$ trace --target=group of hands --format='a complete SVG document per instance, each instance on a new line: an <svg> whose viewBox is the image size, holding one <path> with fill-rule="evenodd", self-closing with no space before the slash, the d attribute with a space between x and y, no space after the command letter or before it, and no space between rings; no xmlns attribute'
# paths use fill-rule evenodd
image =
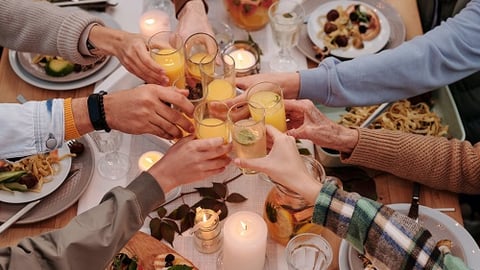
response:
<svg viewBox="0 0 480 270"><path fill-rule="evenodd" d="M131 34L126 38L127 42L121 52L114 53L127 70L143 79L146 83L135 88L111 93L104 98L106 114L110 128L131 134L153 134L168 140L179 139L168 151L166 155L154 166L149 171L157 180L161 179L161 187L167 192L179 185L203 179L222 172L232 161L229 154L232 150L231 143L225 144L222 138L196 139L194 135L183 137L182 130L195 134L195 127L183 114L193 117L194 105L187 99L188 90L171 87L163 69L151 58L145 45L147 40L141 34ZM275 181L300 193L305 192L305 182L297 180L303 178L313 182L298 152L295 139L308 139L318 145L331 148L346 147L342 145L337 145L331 134L350 131L335 123L322 114L310 100L294 100L298 95L298 86L290 83L288 77L272 73L252 75L235 79L238 89L245 90L250 86L262 81L275 82L282 86L284 92L288 131L284 134L267 124L267 136L269 144L269 153L265 158L247 159L233 159L234 164L240 167L251 169L265 173ZM200 20L190 25L180 20L176 31L185 39L197 31L213 33L208 22ZM245 92L226 102L230 106L246 98ZM300 76L296 73L289 76ZM341 151L352 149L337 149Z"/></svg>

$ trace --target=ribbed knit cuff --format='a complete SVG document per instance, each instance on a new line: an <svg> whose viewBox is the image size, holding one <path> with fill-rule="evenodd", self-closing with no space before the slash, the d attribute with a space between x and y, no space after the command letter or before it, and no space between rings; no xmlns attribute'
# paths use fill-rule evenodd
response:
<svg viewBox="0 0 480 270"><path fill-rule="evenodd" d="M65 131L65 140L68 140L77 138L81 137L81 136L76 127L76 126L73 115L72 106L72 98L68 98L64 100L64 111Z"/></svg>
<svg viewBox="0 0 480 270"><path fill-rule="evenodd" d="M165 202L165 193L152 175L147 172L143 172L133 180L133 181L126 187L136 194L137 198L142 209L142 216L146 217L148 214L164 202Z"/></svg>

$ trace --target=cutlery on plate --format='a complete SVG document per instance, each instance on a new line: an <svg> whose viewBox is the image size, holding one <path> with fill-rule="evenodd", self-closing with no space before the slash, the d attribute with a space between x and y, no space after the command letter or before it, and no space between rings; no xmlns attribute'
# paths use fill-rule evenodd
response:
<svg viewBox="0 0 480 270"><path fill-rule="evenodd" d="M0 234L12 225L20 218L28 212L38 204L42 200L37 200L29 203L16 213L12 216L5 222L1 225L0 226Z"/></svg>
<svg viewBox="0 0 480 270"><path fill-rule="evenodd" d="M418 222L419 202L420 184L416 182L413 183L413 188L411 204L409 211L407 215L409 217L413 219Z"/></svg>
<svg viewBox="0 0 480 270"><path fill-rule="evenodd" d="M0 226L0 234L7 229L23 216L36 206L37 204L41 202L40 198L39 200L33 201L29 203L12 216L1 225ZM75 176L80 170L81 169L75 169L71 171L70 171L63 183L67 182Z"/></svg>
<svg viewBox="0 0 480 270"><path fill-rule="evenodd" d="M379 106L367 119L359 126L362 128L366 127L372 123L376 118L391 106L394 102L387 102L379 105Z"/></svg>

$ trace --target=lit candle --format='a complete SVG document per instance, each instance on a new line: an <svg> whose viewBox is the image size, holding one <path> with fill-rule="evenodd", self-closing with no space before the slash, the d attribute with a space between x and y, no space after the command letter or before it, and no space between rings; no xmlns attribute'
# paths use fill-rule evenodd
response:
<svg viewBox="0 0 480 270"><path fill-rule="evenodd" d="M163 154L159 152L155 151L150 151L143 154L142 154L138 161L138 166L141 171L146 171L151 167L159 160L163 157Z"/></svg>
<svg viewBox="0 0 480 270"><path fill-rule="evenodd" d="M147 36L151 36L155 33L162 31L170 31L170 20L169 15L165 12L161 10L156 9L152 9L145 12L140 18L140 31L143 35Z"/></svg>
<svg viewBox="0 0 480 270"><path fill-rule="evenodd" d="M221 228L219 225L219 217L220 211L216 212L210 209L203 209L200 207L196 208L195 224L192 230L195 235L195 246L197 250L203 253L212 253L217 251L220 247L222 243L221 238Z"/></svg>
<svg viewBox="0 0 480 270"><path fill-rule="evenodd" d="M255 55L251 52L242 48L237 50L232 51L229 55L234 59L235 63L235 69L238 70L243 70L248 69L255 65L256 61Z"/></svg>
<svg viewBox="0 0 480 270"><path fill-rule="evenodd" d="M264 270L267 241L267 226L263 218L259 215L255 213L246 211L241 211L233 214L227 218L224 225L223 256L223 269L234 270L242 270L246 269L253 270Z"/></svg>

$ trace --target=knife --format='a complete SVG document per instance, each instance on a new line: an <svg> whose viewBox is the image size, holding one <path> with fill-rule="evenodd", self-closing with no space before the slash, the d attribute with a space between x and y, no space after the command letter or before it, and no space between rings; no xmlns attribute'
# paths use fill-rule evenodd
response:
<svg viewBox="0 0 480 270"><path fill-rule="evenodd" d="M0 226L0 234L8 228L20 218L38 204L41 200L37 200L29 203L20 210L6 221L6 222L1 225Z"/></svg>
<svg viewBox="0 0 480 270"><path fill-rule="evenodd" d="M29 203L12 216L0 226L0 234L7 229L28 212L33 208L39 203L41 202L40 198L39 200L33 201ZM74 177L80 170L81 169L75 169L71 171L70 171L67 176L63 183L65 183Z"/></svg>
<svg viewBox="0 0 480 270"><path fill-rule="evenodd" d="M413 185L413 190L411 204L409 211L407 216L415 220L416 221L418 221L419 203L420 184L416 182L414 182Z"/></svg>

